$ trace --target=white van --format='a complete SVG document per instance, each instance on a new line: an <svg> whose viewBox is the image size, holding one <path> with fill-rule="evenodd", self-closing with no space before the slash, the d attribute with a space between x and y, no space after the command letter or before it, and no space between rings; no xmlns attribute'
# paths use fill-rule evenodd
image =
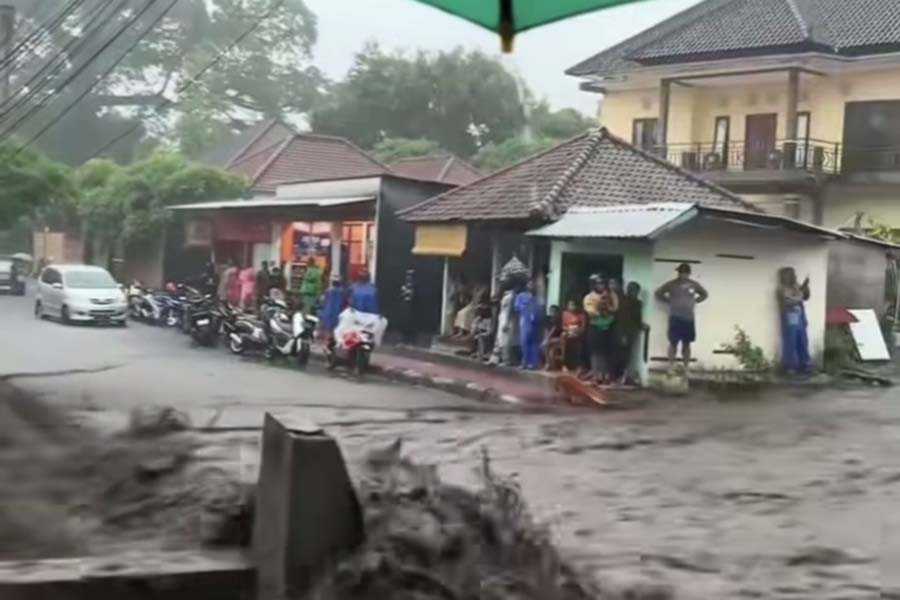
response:
<svg viewBox="0 0 900 600"><path fill-rule="evenodd" d="M39 277L35 307L35 317L42 318L48 316L57 317L65 323L83 322L114 323L124 327L127 322L127 300L125 294L107 270L99 267L82 265L53 265L44 268Z"/></svg>

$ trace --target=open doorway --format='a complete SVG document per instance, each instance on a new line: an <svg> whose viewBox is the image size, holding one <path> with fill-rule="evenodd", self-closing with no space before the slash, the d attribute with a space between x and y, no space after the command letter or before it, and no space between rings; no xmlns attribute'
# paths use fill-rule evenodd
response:
<svg viewBox="0 0 900 600"><path fill-rule="evenodd" d="M576 253L564 253L562 261L560 304L564 304L573 299L580 305L582 300L589 290L589 277L594 274L599 274L608 279L613 278L621 282L623 273L623 257L619 255L585 254Z"/></svg>

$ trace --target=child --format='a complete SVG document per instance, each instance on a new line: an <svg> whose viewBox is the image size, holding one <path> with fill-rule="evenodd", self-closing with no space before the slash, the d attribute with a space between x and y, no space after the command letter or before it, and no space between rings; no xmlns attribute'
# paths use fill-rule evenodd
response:
<svg viewBox="0 0 900 600"><path fill-rule="evenodd" d="M577 370L582 362L584 337L587 324L586 314L578 309L578 304L574 299L570 299L562 316L561 360L564 371Z"/></svg>
<svg viewBox="0 0 900 600"><path fill-rule="evenodd" d="M545 358L545 367L547 371L559 370L562 366L561 354L562 354L561 342L563 330L561 313L559 306L554 305L550 307L548 317L547 328L542 346L543 346Z"/></svg>

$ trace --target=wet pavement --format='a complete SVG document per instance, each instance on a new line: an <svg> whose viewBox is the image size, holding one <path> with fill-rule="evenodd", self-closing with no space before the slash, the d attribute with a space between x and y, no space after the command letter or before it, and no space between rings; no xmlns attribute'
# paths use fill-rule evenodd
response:
<svg viewBox="0 0 900 600"><path fill-rule="evenodd" d="M234 358L223 351L194 350L179 334L135 325L124 331L64 327L32 320L23 299L0 298L0 327L13 342L0 348L0 373L110 367L110 371L13 380L96 427L113 428L123 425L130 407L153 400L188 410L197 424L209 424L216 432L203 434L208 457L254 478L259 434L245 429L258 426L266 410L288 420L314 420L338 438L351 462L373 447L402 437L409 455L438 465L440 474L451 482L472 483L484 447L498 472L517 478L536 517L546 523L566 554L610 589L656 589L657 598L702 599L759 598L849 600L900 597L900 394L894 389L774 390L742 395L698 392L686 397L646 399L633 409L601 412L564 407L528 411L465 400L441 392L372 380L362 384L313 368L308 375Z"/></svg>

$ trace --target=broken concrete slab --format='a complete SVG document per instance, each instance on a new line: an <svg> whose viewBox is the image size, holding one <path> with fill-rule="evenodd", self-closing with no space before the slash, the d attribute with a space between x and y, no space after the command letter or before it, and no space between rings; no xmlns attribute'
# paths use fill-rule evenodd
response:
<svg viewBox="0 0 900 600"><path fill-rule="evenodd" d="M276 600L292 594L299 595L309 588L317 571L341 554L357 546L364 536L361 510L338 444L333 438L311 426L311 432L292 431L268 412L264 419L261 463L258 483L253 534L253 554L257 569L257 591L259 600Z"/></svg>

